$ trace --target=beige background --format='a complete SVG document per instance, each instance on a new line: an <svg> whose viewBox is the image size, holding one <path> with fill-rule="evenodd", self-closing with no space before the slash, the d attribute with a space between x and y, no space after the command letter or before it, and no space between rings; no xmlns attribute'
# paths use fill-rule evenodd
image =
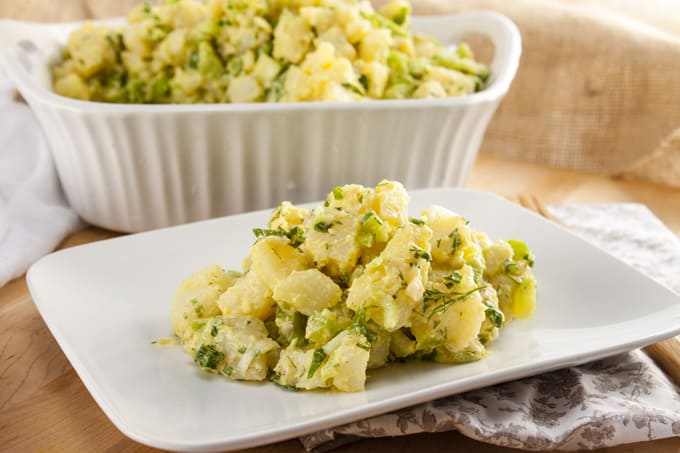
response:
<svg viewBox="0 0 680 453"><path fill-rule="evenodd" d="M483 152L565 167L649 180L680 188L680 2L672 0L635 1L631 0L413 0L416 14L438 14L474 9L492 9L506 14L517 23L523 35L523 54L519 72L509 93L491 123L482 146ZM58 21L123 15L138 0L74 0L58 2L51 0L4 0L0 5L0 17L44 21Z"/></svg>

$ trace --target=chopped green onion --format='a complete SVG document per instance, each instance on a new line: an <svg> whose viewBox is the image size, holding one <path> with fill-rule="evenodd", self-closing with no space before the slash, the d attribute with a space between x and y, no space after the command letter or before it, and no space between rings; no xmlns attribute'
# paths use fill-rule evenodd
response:
<svg viewBox="0 0 680 453"><path fill-rule="evenodd" d="M313 354L313 358L307 375L307 379L311 379L326 357L326 352L322 349L316 349Z"/></svg>

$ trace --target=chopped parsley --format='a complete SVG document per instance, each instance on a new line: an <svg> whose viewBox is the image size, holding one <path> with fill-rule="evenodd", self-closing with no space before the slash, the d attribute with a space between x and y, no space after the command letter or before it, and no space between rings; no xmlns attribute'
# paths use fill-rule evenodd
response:
<svg viewBox="0 0 680 453"><path fill-rule="evenodd" d="M320 221L314 224L314 230L318 232L327 233L328 233L329 229L333 226L333 222L326 222Z"/></svg>
<svg viewBox="0 0 680 453"><path fill-rule="evenodd" d="M257 51L258 55L260 55L264 54L270 56L271 56L273 48L273 46L271 42L266 42L258 47Z"/></svg>
<svg viewBox="0 0 680 453"><path fill-rule="evenodd" d="M445 292L435 289L426 289L423 298L424 304L440 304L432 310L428 317L428 321L436 314L442 314L447 311L450 306L457 302L465 299L472 294L486 287L484 286L478 286L466 292L461 293L456 291L450 292Z"/></svg>
<svg viewBox="0 0 680 453"><path fill-rule="evenodd" d="M412 245L409 249L410 251L414 253L415 258L419 259L423 259L429 262L432 258L430 254L430 253L419 247L415 245Z"/></svg>
<svg viewBox="0 0 680 453"><path fill-rule="evenodd" d="M362 343L357 343L356 346L363 350L370 351L371 347L370 345L360 344Z"/></svg>
<svg viewBox="0 0 680 453"><path fill-rule="evenodd" d="M299 226L294 226L288 231L280 227L276 229L269 229L255 228L252 230L257 239L269 236L273 236L286 237L289 241L290 245L295 248L299 247L300 245L304 243L305 239L304 231Z"/></svg>
<svg viewBox="0 0 680 453"><path fill-rule="evenodd" d="M425 225L425 221L423 219L415 218L410 218L409 221L414 224L420 226L421 226Z"/></svg>
<svg viewBox="0 0 680 453"><path fill-rule="evenodd" d="M322 348L314 350L313 357L307 376L308 379L311 379L322 363L326 357L326 353Z"/></svg>
<svg viewBox="0 0 680 453"><path fill-rule="evenodd" d="M504 315L498 310L494 308L487 308L485 311L486 316L495 327L499 328L503 325L504 321Z"/></svg>
<svg viewBox="0 0 680 453"><path fill-rule="evenodd" d="M198 60L199 60L198 56L198 52L196 49L189 54L187 66L192 69L197 69L198 67Z"/></svg>
<svg viewBox="0 0 680 453"><path fill-rule="evenodd" d="M295 391L296 393L299 389L294 386L295 385L285 384L281 384L280 379L280 375L276 373L273 370L268 374L267 379L278 386L290 391Z"/></svg>
<svg viewBox="0 0 680 453"><path fill-rule="evenodd" d="M451 253L455 254L462 244L461 238L457 228L451 232L448 237L452 240Z"/></svg>
<svg viewBox="0 0 680 453"><path fill-rule="evenodd" d="M359 76L359 82L365 91L368 90L369 82L369 81L368 77L364 74L363 74Z"/></svg>
<svg viewBox="0 0 680 453"><path fill-rule="evenodd" d="M459 271L454 271L454 272L444 277L443 276L444 284L448 289L450 289L454 286L460 283L462 279L462 276Z"/></svg>
<svg viewBox="0 0 680 453"><path fill-rule="evenodd" d="M293 247L296 248L304 243L305 239L304 231L299 226L294 226L287 232L286 236L289 240L289 244Z"/></svg>
<svg viewBox="0 0 680 453"><path fill-rule="evenodd" d="M345 273L341 275L336 277L332 277L336 284L337 284L342 288L348 288L350 283L351 277L348 273Z"/></svg>
<svg viewBox="0 0 680 453"><path fill-rule="evenodd" d="M120 51L124 51L127 50L126 45L125 46L123 35L120 33L118 33L117 36L119 49Z"/></svg>
<svg viewBox="0 0 680 453"><path fill-rule="evenodd" d="M516 262L508 258L504 264L504 272L513 282L517 284L521 284L523 280L519 275L520 271Z"/></svg>
<svg viewBox="0 0 680 453"><path fill-rule="evenodd" d="M352 329L366 338L370 342L375 341L376 335L369 330L367 324L365 317L364 306L360 306L356 312L355 317L350 327Z"/></svg>
<svg viewBox="0 0 680 453"><path fill-rule="evenodd" d="M345 82L341 84L343 85L341 86L353 92L358 95L363 96L365 95L365 92L359 87L351 83Z"/></svg>
<svg viewBox="0 0 680 453"><path fill-rule="evenodd" d="M196 363L203 368L215 370L224 358L224 353L220 351L213 345L202 344L196 354L195 359Z"/></svg>

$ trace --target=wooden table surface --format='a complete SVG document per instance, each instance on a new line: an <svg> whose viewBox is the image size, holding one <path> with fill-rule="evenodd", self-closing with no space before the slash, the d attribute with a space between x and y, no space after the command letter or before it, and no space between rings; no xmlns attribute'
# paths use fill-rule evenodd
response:
<svg viewBox="0 0 680 453"><path fill-rule="evenodd" d="M58 452L67 451L150 451L154 450L128 439L117 430L98 407L81 382L38 314L22 277L0 288L0 451L32 451ZM475 167L468 187L491 191L510 197L528 193L535 194L545 203L567 202L571 203L629 201L645 203L675 234L680 234L680 191L644 183L624 181L609 177L548 168L531 164L481 156ZM439 451L502 452L513 451L470 440L454 432L416 435L394 438L365 440L336 450L340 453L354 452ZM637 452L680 453L680 437L621 446L604 450L610 452ZM95 228L87 228L68 238L60 248L82 244L112 237L117 234ZM248 450L252 452L299 452L304 450L296 439Z"/></svg>

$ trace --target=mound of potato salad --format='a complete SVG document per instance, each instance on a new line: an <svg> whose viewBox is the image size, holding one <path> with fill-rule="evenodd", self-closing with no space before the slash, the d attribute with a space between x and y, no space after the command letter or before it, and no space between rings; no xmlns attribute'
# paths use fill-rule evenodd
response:
<svg viewBox="0 0 680 453"><path fill-rule="evenodd" d="M61 62L53 68L53 86L56 93L73 98L103 102L130 103L218 103L320 101L350 101L372 99L435 98L468 94L482 89L488 76L488 68L476 61L469 47L463 43L453 49L445 48L435 38L413 34L409 27L410 5L403 0L393 0L376 12L368 0L169 0L157 5L147 2L131 10L125 25L118 27L87 23L70 34Z"/></svg>
<svg viewBox="0 0 680 453"><path fill-rule="evenodd" d="M177 289L170 316L174 332L200 368L237 380L270 381L290 389L333 388L347 393L364 390L367 370L385 366L390 362L417 359L453 364L480 360L487 354L486 347L497 338L503 325L511 319L531 316L534 310L536 282L531 269L535 260L524 242L517 240L490 240L486 234L473 230L464 217L434 205L416 218L408 218L408 196L401 183L385 180L372 189L353 184L334 188L323 204L309 211L284 201L273 213L266 228L254 228L255 241L240 271L226 271L214 263L188 277Z"/></svg>

